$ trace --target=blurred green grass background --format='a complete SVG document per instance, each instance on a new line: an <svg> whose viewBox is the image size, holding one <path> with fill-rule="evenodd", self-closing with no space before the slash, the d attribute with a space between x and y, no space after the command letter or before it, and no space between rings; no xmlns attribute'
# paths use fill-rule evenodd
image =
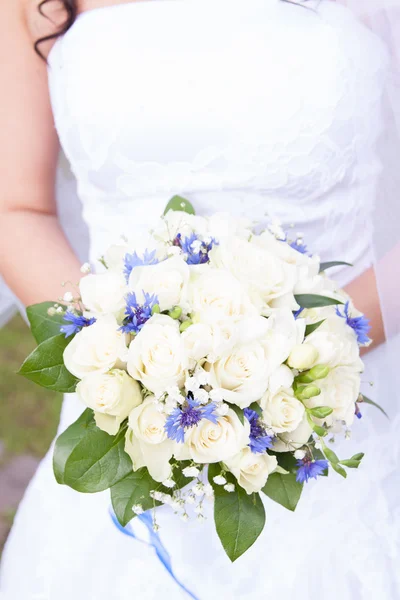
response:
<svg viewBox="0 0 400 600"><path fill-rule="evenodd" d="M28 327L18 314L6 325L0 329L0 478L1 484L0 521L0 553L17 507L15 500L15 489L8 494L7 485L11 477L15 488L15 478L22 489L28 484L33 465L42 458L47 451L57 429L62 399L62 395L46 390L23 378L17 372L22 363L36 345ZM13 464L24 465L24 461L30 465L24 478L23 469L18 473L13 473Z"/></svg>

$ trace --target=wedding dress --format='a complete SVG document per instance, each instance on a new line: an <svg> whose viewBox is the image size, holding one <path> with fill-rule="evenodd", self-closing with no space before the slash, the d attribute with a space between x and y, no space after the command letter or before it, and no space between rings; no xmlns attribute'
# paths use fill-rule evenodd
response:
<svg viewBox="0 0 400 600"><path fill-rule="evenodd" d="M337 276L344 285L371 265L370 223L380 174L380 163L377 149L382 131L381 99L388 58L379 40L342 7L329 2L310 2L307 9L274 0L144 0L85 12L51 50L49 58L49 83L57 133L77 179L84 219L90 231L90 254L93 261L123 233L131 237L152 225L174 193L188 197L200 215L221 210L263 221L267 214L303 232L308 248L326 260L345 259L356 267L339 271ZM390 422L372 408L365 408L363 419L355 424L353 438L339 443L337 452L346 459L359 450L367 453L360 470L350 472L346 481L334 474L307 485L294 515L266 498L267 523L264 532L250 551L232 565L225 555L214 531L211 503L208 521L184 523L165 506L158 511L159 536L171 559L175 578L191 592L185 591L169 573L151 546L122 534L111 521L109 494L81 495L54 482L50 450L26 492L2 558L1 600L143 600L159 598L213 600L264 600L275 597L284 600L397 600L400 596L399 420L393 389L391 394L378 399L392 416ZM61 432L84 410L73 394L65 398L60 425ZM366 382L379 370L379 350L367 357ZM147 540L149 533L138 519L132 526L137 536Z"/></svg>

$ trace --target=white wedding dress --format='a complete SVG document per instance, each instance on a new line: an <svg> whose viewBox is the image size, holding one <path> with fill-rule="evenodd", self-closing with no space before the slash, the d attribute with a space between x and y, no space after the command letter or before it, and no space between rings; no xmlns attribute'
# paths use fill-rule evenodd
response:
<svg viewBox="0 0 400 600"><path fill-rule="evenodd" d="M75 175L91 240L91 257L94 261L121 234L133 235L153 224L172 195L179 193L189 198L201 215L220 210L264 220L266 213L303 232L309 248L326 260L340 259L355 263L355 267L337 274L344 285L371 264L369 227L380 170L377 147L382 128L381 99L387 64L386 53L376 37L356 21L348 11L330 2L308 3L308 9L273 0L144 0L134 3L92 10L79 16L72 28L54 45L49 58L49 81L56 128ZM168 573L153 548L119 532L109 516L109 492L84 496L54 482L50 450L31 483L18 512L3 556L0 600L139 600L196 598L200 600L264 600L276 597L282 600L397 600L400 596L399 418L393 393L378 399L393 417L390 423L371 407L355 425L353 439L339 443L337 452L346 459L358 450L367 452L359 471L350 471L347 481L334 474L307 484L297 511L293 514L265 499L267 522L264 532L250 551L232 565L222 550L210 517L205 524L181 522L166 506L159 510L160 538L170 556L175 576L191 593L185 592ZM84 410L74 395L65 398L60 427L62 431ZM366 382L379 370L379 350L367 357ZM147 537L145 527L138 521L133 526L138 536Z"/></svg>

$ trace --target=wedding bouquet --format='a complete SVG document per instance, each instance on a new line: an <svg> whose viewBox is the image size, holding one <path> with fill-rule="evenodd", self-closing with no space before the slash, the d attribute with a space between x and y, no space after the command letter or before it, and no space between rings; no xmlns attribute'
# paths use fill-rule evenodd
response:
<svg viewBox="0 0 400 600"><path fill-rule="evenodd" d="M364 397L360 393L360 375L363 369L358 346L368 344L368 320L355 309L350 298L325 273L326 269L343 263L321 263L318 257L309 253L300 234L293 238L276 223L254 227L250 221L225 214L197 217L189 201L175 195L165 213L149 234L111 246L100 260L105 270L94 275L86 263L77 294L68 293L59 301L32 306L28 310L32 331L39 345L23 364L20 373L42 386L62 392L75 392L87 409L55 442L54 469L56 480L80 492L93 493L110 488L114 513L123 527L137 515L164 503L186 520L191 514L203 520L203 505L208 499L214 502L215 528L230 559L234 561L256 541L266 523L261 493L292 511L296 508L304 483L332 470L346 478L346 468L358 468L363 453L342 461L328 446L328 440L341 430L347 435Z"/></svg>

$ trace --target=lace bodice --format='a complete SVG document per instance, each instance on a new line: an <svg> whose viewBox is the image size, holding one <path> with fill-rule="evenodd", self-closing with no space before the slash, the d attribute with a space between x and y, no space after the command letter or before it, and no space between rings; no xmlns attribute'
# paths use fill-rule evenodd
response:
<svg viewBox="0 0 400 600"><path fill-rule="evenodd" d="M77 179L84 217L91 233L91 258L99 258L106 246L122 234L129 235L152 224L172 195L178 193L190 198L199 213L224 210L262 220L267 213L304 232L308 246L325 258L340 258L358 265L352 276L369 264L369 222L380 165L375 145L381 130L380 104L386 65L385 54L378 40L342 8L328 1L308 4L309 9L274 0L142 0L133 3L92 10L79 16L72 28L54 46L49 57L49 81L56 126L63 147Z"/></svg>

